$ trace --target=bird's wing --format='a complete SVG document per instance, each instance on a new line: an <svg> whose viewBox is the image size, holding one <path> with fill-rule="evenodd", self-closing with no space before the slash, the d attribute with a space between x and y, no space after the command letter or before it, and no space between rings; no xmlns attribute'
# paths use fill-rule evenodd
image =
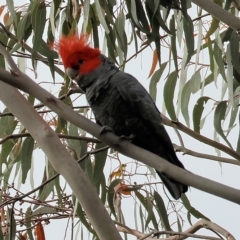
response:
<svg viewBox="0 0 240 240"><path fill-rule="evenodd" d="M169 149L173 150L172 142L171 141L162 123L162 120L159 112L152 99L148 93L145 89L134 77L129 74L122 72L118 72L112 79L113 83L117 88L119 92L128 105L133 111L137 113L138 117L143 121L144 121L147 126L158 135L161 140L162 145L165 145Z"/></svg>

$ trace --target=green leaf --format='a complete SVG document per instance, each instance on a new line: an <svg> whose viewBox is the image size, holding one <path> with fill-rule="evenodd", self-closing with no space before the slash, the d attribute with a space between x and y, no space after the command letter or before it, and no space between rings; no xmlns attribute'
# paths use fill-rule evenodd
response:
<svg viewBox="0 0 240 240"><path fill-rule="evenodd" d="M4 137L4 135L11 135L13 132L17 124L17 121L15 121L13 116L4 116L0 118L0 138ZM3 113L7 113L9 112L7 108L5 108L3 112Z"/></svg>
<svg viewBox="0 0 240 240"><path fill-rule="evenodd" d="M116 179L114 180L113 180L109 186L108 190L108 194L107 198L108 204L112 214L116 217L114 218L117 218L114 205L113 202L115 193L114 188L117 185L123 181L120 179Z"/></svg>
<svg viewBox="0 0 240 240"><path fill-rule="evenodd" d="M209 39L211 38L207 39L207 44L209 56L210 62L210 69L213 74L214 71L214 65L215 67L214 60L214 54L212 46L211 39Z"/></svg>
<svg viewBox="0 0 240 240"><path fill-rule="evenodd" d="M240 154L240 134L239 134L237 143L236 152ZM240 126L240 112L239 114L239 119L238 120ZM239 131L240 131L240 130L239 129Z"/></svg>
<svg viewBox="0 0 240 240"><path fill-rule="evenodd" d="M225 4L224 9L228 11L230 7L233 0L226 0Z"/></svg>
<svg viewBox="0 0 240 240"><path fill-rule="evenodd" d="M146 211L147 209L148 214L145 225L145 228L146 230L150 222L151 221L155 229L158 230L158 226L153 210L152 198L151 200L150 197L147 193L146 202L147 202L145 206L146 206Z"/></svg>
<svg viewBox="0 0 240 240"><path fill-rule="evenodd" d="M108 149L105 150L95 154L94 168L93 181L95 186L101 185L100 184L101 182L104 177L104 173L103 171L106 161L107 157ZM100 149L106 146L108 146L104 143L97 143L95 149L96 150Z"/></svg>
<svg viewBox="0 0 240 240"><path fill-rule="evenodd" d="M39 53L48 58L53 59L58 59L58 55L57 52L52 50L42 38L40 41L40 45L38 49Z"/></svg>
<svg viewBox="0 0 240 240"><path fill-rule="evenodd" d="M169 34L172 34L168 28L167 27L160 13L159 9L160 5L160 1L145 0L145 6L148 17L151 24L152 30L150 35L148 36L154 35L153 38L158 38L159 34L159 29L160 27L166 32Z"/></svg>
<svg viewBox="0 0 240 240"><path fill-rule="evenodd" d="M21 160L22 176L22 183L24 184L26 180L28 171L31 167L32 156L34 144L34 139L31 137L29 137L25 139L22 146L21 156Z"/></svg>
<svg viewBox="0 0 240 240"><path fill-rule="evenodd" d="M92 5L90 5L90 14L91 22L92 30L93 38L94 46L95 48L99 48L99 42L98 27L98 22L96 18L96 16L93 9ZM83 4L86 5L86 4L87 3ZM88 31L90 31L89 29Z"/></svg>
<svg viewBox="0 0 240 240"><path fill-rule="evenodd" d="M32 60L32 61L34 60L40 46L41 45L42 37L44 31L46 19L46 7L45 2L42 1L34 7L32 14L32 27L34 32L33 41Z"/></svg>
<svg viewBox="0 0 240 240"><path fill-rule="evenodd" d="M8 140L4 142L1 146L0 157L0 159L1 167L3 163L7 164L7 158L8 158L11 151L14 145L14 141L12 140Z"/></svg>
<svg viewBox="0 0 240 240"><path fill-rule="evenodd" d="M181 99L181 111L185 120L186 123L188 127L190 127L190 123L189 120L190 122L189 116L188 105L190 100L191 92L192 92L191 89L191 80L189 80L184 86L182 90Z"/></svg>
<svg viewBox="0 0 240 240"><path fill-rule="evenodd" d="M213 17L212 18L211 24L207 32L205 37L207 38L211 38L209 37L219 28L219 24L220 22L217 18Z"/></svg>
<svg viewBox="0 0 240 240"><path fill-rule="evenodd" d="M225 81L226 81L226 78L224 65L223 60L222 51L217 44L216 42L214 45L214 49L213 54L214 52L214 57L219 68L219 71Z"/></svg>
<svg viewBox="0 0 240 240"><path fill-rule="evenodd" d="M131 15L134 22L139 29L143 29L142 28L138 20L137 12L137 8L136 4L140 3L139 2L138 0L137 1L133 0L129 2L131 2L131 11L128 12L131 12Z"/></svg>
<svg viewBox="0 0 240 240"><path fill-rule="evenodd" d="M31 17L30 12L26 14L25 14L20 21L17 28L17 35L20 42L22 40L25 39L27 31L26 33L26 30L30 27L31 23Z"/></svg>
<svg viewBox="0 0 240 240"><path fill-rule="evenodd" d="M11 17L17 26L17 18L16 11L14 7L14 1L12 0L6 0L6 1L8 8L9 12L11 13Z"/></svg>
<svg viewBox="0 0 240 240"><path fill-rule="evenodd" d="M86 228L86 229L94 235L96 236L96 235L95 231L91 228L91 223L90 225L86 219L86 215L83 210L80 204L78 203L80 202L76 202L77 200L75 195L72 195L72 197L74 205L78 204L77 205L77 207L76 212L81 222Z"/></svg>
<svg viewBox="0 0 240 240"><path fill-rule="evenodd" d="M208 218L200 212L193 207L191 205L186 195L184 194L182 194L181 197L181 199L185 208L189 211L187 212L198 219L201 218L208 220L209 221L211 220Z"/></svg>
<svg viewBox="0 0 240 240"><path fill-rule="evenodd" d="M106 23L104 15L106 14L104 13L103 15L103 10L100 5L99 2L99 0L97 0L95 1L97 14L100 22L106 33L107 34L109 34L110 31Z"/></svg>
<svg viewBox="0 0 240 240"><path fill-rule="evenodd" d="M156 102L157 90L157 84L159 81L168 63L169 62L164 62L166 63L163 63L159 69L152 75L149 86L149 93L152 98L154 102Z"/></svg>
<svg viewBox="0 0 240 240"><path fill-rule="evenodd" d="M154 214L153 211L153 206L149 196L145 197L138 191L136 191L134 192L137 197L146 210L148 214L145 224L145 230L150 222L151 221L155 229L158 229L158 225Z"/></svg>
<svg viewBox="0 0 240 240"><path fill-rule="evenodd" d="M239 52L239 37L237 33L235 32L237 31L232 31L232 32L230 40L230 45L231 59L233 66L238 73L240 74L240 69Z"/></svg>
<svg viewBox="0 0 240 240"><path fill-rule="evenodd" d="M164 97L164 101L165 103L166 109L169 115L172 120L176 120L177 119L176 115L173 101L174 97L174 93L176 85L178 73L176 70L169 75L164 87L163 93Z"/></svg>
<svg viewBox="0 0 240 240"><path fill-rule="evenodd" d="M170 26L170 30L172 34L171 38L170 36L171 44L171 53L173 57L174 65L176 70L178 71L177 53L176 45L176 41L175 26L175 19L173 14L169 24Z"/></svg>
<svg viewBox="0 0 240 240"><path fill-rule="evenodd" d="M7 220L10 225L9 226L10 228L7 235L6 236L6 240L15 240L16 238L16 221L14 217L14 212L13 212L14 210L10 208L8 208L7 211Z"/></svg>
<svg viewBox="0 0 240 240"><path fill-rule="evenodd" d="M182 232L182 228L181 223L178 216L177 215L177 220L178 232Z"/></svg>
<svg viewBox="0 0 240 240"><path fill-rule="evenodd" d="M198 132L199 134L200 132L200 127L201 119L204 108L204 106L210 98L205 96L201 97L197 100L197 101L194 107L193 112L193 123L194 131Z"/></svg>
<svg viewBox="0 0 240 240"><path fill-rule="evenodd" d="M50 181L49 183L44 186L41 192L38 197L38 200L44 202L53 190L54 188L55 183L54 181ZM35 209L39 207L39 205L34 205L33 209Z"/></svg>
<svg viewBox="0 0 240 240"><path fill-rule="evenodd" d="M0 240L4 240L4 238L3 233L1 228L0 230Z"/></svg>
<svg viewBox="0 0 240 240"><path fill-rule="evenodd" d="M232 33L234 30L230 27L228 27L223 37L222 38L222 43L229 41L230 41Z"/></svg>
<svg viewBox="0 0 240 240"><path fill-rule="evenodd" d="M124 55L124 58L126 58L127 52L127 37L125 31L125 17L122 11L121 10L114 24L114 29L116 33L116 35L120 49L121 49Z"/></svg>
<svg viewBox="0 0 240 240"><path fill-rule="evenodd" d="M46 206L42 206L40 207L34 211L32 213L32 217L36 216L40 214L53 214L55 213L56 215L57 211L56 208L49 206L50 207Z"/></svg>
<svg viewBox="0 0 240 240"><path fill-rule="evenodd" d="M173 231L172 230L169 223L167 211L163 200L161 196L155 191L154 192L154 198L156 203L157 209L158 209L161 220L162 223L165 229L165 230L169 231Z"/></svg>
<svg viewBox="0 0 240 240"><path fill-rule="evenodd" d="M67 142L71 150L75 151L76 155L76 159L80 158L81 142L80 140L70 139L66 139ZM79 132L77 127L74 124L70 123L68 125L68 134L71 136L79 136Z"/></svg>
<svg viewBox="0 0 240 240"><path fill-rule="evenodd" d="M107 196L107 188L106 184L105 175L103 175L101 181L100 179L101 193L101 199L103 203L104 204L105 204Z"/></svg>
<svg viewBox="0 0 240 240"><path fill-rule="evenodd" d="M53 80L54 85L55 83L55 73L54 66L55 68L54 62L55 61L51 58L48 58L48 64Z"/></svg>
<svg viewBox="0 0 240 240"><path fill-rule="evenodd" d="M185 36L186 43L188 55L187 57L186 64L187 66L187 64L190 60L194 53L194 29L192 20L188 14L187 11L187 1L183 1L181 2L182 6L182 12L184 17L183 20L183 28Z"/></svg>
<svg viewBox="0 0 240 240"><path fill-rule="evenodd" d="M230 143L227 139L223 132L222 127L222 122L225 118L226 111L227 107L227 101L222 101L220 102L219 102L215 110L214 117L214 126L217 133L223 138L230 148L232 148L231 144Z"/></svg>
<svg viewBox="0 0 240 240"><path fill-rule="evenodd" d="M201 82L200 87L201 90L203 87L207 87L206 86L214 81L214 75L215 74L211 73Z"/></svg>

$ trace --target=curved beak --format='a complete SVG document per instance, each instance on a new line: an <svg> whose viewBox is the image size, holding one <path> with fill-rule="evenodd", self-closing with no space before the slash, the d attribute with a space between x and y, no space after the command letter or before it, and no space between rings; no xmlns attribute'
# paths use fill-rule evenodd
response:
<svg viewBox="0 0 240 240"><path fill-rule="evenodd" d="M71 79L76 79L79 73L78 74L78 70L72 68L68 68L67 67L66 72Z"/></svg>

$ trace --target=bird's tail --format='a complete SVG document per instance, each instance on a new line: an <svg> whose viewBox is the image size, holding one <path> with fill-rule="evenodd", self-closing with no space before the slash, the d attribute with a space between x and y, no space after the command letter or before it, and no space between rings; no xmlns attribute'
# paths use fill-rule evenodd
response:
<svg viewBox="0 0 240 240"><path fill-rule="evenodd" d="M164 174L157 171L156 171L159 176L164 184L165 185L172 196L174 198L177 200L178 199L181 197L181 194L187 192L188 188L188 186L179 182L178 182L175 180L170 178Z"/></svg>

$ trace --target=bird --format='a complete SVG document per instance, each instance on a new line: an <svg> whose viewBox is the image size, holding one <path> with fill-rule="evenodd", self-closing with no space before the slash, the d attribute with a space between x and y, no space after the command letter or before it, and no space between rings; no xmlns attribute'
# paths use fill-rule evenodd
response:
<svg viewBox="0 0 240 240"><path fill-rule="evenodd" d="M101 53L100 49L91 47L88 41L88 36L83 34L75 35L62 36L55 45L61 58L66 71L70 78L76 81L78 85L86 95L86 98L95 116L96 123L106 129L112 130L114 134L130 141L135 145L151 152L159 156L165 160L179 167L184 169L184 165L181 163L176 154L169 136L162 122L160 112L157 108L153 100L147 91L134 76L122 71L115 65L113 61ZM165 186L174 199L179 199L183 193L187 192L188 186L175 180L161 172L156 171Z"/></svg>

